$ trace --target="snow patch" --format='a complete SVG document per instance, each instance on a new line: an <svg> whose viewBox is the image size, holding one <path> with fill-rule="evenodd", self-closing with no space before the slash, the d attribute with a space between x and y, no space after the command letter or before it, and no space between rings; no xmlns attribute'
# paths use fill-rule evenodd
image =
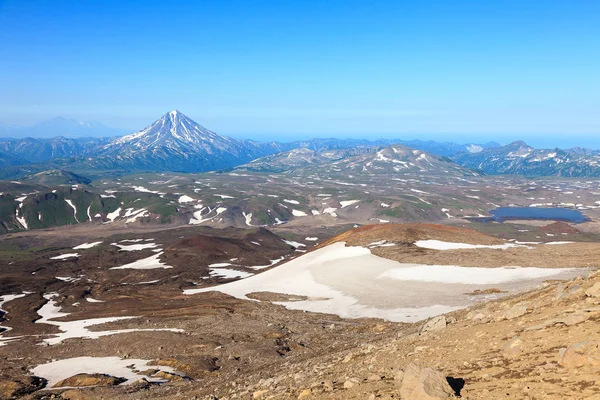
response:
<svg viewBox="0 0 600 400"><path fill-rule="evenodd" d="M154 255L143 259L141 259L131 263L116 267L109 268L114 270L123 269L134 269L141 270L162 268L165 269L169 269L173 268L173 267L161 262L159 258L163 253L162 251Z"/></svg>
<svg viewBox="0 0 600 400"><path fill-rule="evenodd" d="M88 249L99 245L104 242L100 241L97 241L99 242L84 243L80 245L74 247L73 250L86 249Z"/></svg>
<svg viewBox="0 0 600 400"><path fill-rule="evenodd" d="M81 256L77 253L66 253L68 254L64 254L49 258L52 260L61 260L78 257Z"/></svg>

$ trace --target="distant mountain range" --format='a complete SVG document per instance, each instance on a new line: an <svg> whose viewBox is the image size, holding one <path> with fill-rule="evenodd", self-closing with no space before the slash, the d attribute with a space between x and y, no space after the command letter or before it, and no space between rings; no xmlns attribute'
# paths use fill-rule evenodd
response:
<svg viewBox="0 0 600 400"><path fill-rule="evenodd" d="M477 176L483 173L460 166L447 157L436 155L398 144L381 147L359 147L348 149L340 149L316 151L306 148L295 149L259 158L247 164L235 168L241 170L260 172L279 172L292 171L309 173L317 172L335 175L341 173L347 173L355 175L393 175L399 173L423 173L450 174L460 176Z"/></svg>
<svg viewBox="0 0 600 400"><path fill-rule="evenodd" d="M58 116L52 119L40 122L30 126L18 126L14 125L0 124L0 137L25 138L25 137L38 138L51 138L59 136L72 137L111 137L123 135L127 131L122 129L109 127L98 122L92 121L79 121Z"/></svg>
<svg viewBox="0 0 600 400"><path fill-rule="evenodd" d="M486 149L477 153L466 153L458 154L453 157L454 161L464 166L480 170L488 174L515 174L527 176L552 176L575 177L600 177L600 151L594 151L587 149L577 148L562 150L557 148L552 150L544 149L535 149L520 140L508 145L496 148Z"/></svg>
<svg viewBox="0 0 600 400"><path fill-rule="evenodd" d="M465 167L491 174L520 174L534 176L550 175L571 176L600 176L599 152L585 149L555 150L536 150L519 141L503 147L494 142L482 144L459 144L448 142L382 139L376 140L321 138L288 143L241 140L217 134L201 126L177 110L173 110L142 130L126 136L113 138L67 138L87 132L89 137L111 129L97 123L83 123L59 117L27 128L0 126L0 134L19 132L12 136L38 136L34 137L0 139L0 179L15 179L48 170L69 170L88 177L136 172L157 172L164 171L187 172L200 172L216 170L228 170L242 165L245 170L279 172L311 165L321 165L355 156L374 154L392 145L396 150L404 147L435 155L443 162L455 162ZM421 159L400 160L418 166ZM403 163L397 162L395 168ZM61 135L49 138L57 133Z"/></svg>

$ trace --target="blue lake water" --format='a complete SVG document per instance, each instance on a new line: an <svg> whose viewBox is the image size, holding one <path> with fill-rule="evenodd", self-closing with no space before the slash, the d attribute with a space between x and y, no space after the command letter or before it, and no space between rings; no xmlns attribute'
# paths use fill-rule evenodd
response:
<svg viewBox="0 0 600 400"><path fill-rule="evenodd" d="M518 219L554 220L569 221L567 222L579 223L591 220L580 211L567 208L555 207L500 207L490 211L491 217L484 219L489 221L491 220L501 222L505 220Z"/></svg>

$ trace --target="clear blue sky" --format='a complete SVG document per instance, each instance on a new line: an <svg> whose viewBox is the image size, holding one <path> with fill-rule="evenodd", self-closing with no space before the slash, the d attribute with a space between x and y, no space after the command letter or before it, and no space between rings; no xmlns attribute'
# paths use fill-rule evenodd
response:
<svg viewBox="0 0 600 400"><path fill-rule="evenodd" d="M431 138L459 141L495 139L504 143L519 137L539 145L583 145L600 148L600 0L468 1L283 1L136 1L0 0L0 122L26 124L61 115L137 130L175 107L210 129L231 136L281 140L315 136Z"/></svg>

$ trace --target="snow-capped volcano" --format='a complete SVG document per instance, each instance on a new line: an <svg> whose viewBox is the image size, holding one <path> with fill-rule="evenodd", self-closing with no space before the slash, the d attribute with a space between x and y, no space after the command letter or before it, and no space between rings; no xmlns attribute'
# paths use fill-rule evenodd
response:
<svg viewBox="0 0 600 400"><path fill-rule="evenodd" d="M205 128L177 110L173 110L138 132L118 138L103 146L99 154L103 157L102 163L117 164L124 166L132 170L165 170L189 172L195 172L228 168L239 165L259 157L281 151L280 145L276 143L260 143L235 139L220 135Z"/></svg>
<svg viewBox="0 0 600 400"><path fill-rule="evenodd" d="M105 149L113 149L119 146L121 150L142 151L151 150L158 147L165 147L179 150L183 148L188 148L194 151L202 150L209 154L219 151L226 151L231 150L231 147L240 144L238 141L218 134L211 131L198 124L177 110L174 110L165 114L159 119L147 127L137 132L118 139L106 146Z"/></svg>

